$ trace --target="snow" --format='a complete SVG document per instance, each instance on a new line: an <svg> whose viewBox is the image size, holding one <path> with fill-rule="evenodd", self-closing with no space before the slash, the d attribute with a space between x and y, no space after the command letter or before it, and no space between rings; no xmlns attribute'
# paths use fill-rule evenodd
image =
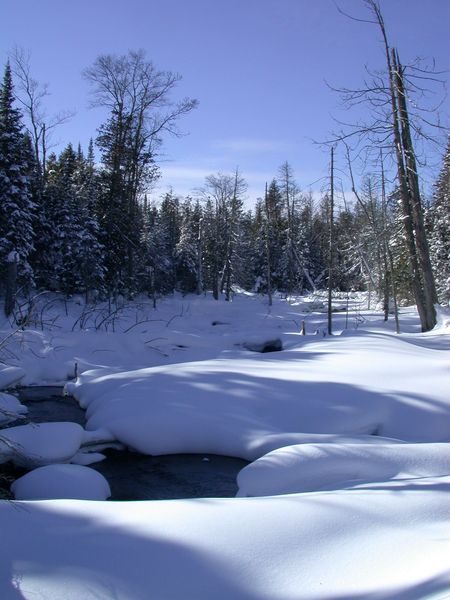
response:
<svg viewBox="0 0 450 600"><path fill-rule="evenodd" d="M444 307L437 305L435 305L437 323L434 329L435 332L450 333L450 307ZM449 282L450 285L450 279Z"/></svg>
<svg viewBox="0 0 450 600"><path fill-rule="evenodd" d="M282 351L263 355L236 350L223 352L219 358L127 371L89 370L65 387L86 410L87 430L106 429L114 439L140 452L148 454L203 453L221 454L253 460L273 449L302 442L304 433L353 435L374 434L409 441L432 442L449 441L450 402L447 392L449 379L447 356L440 350L419 345L420 336L401 338L388 333L370 332L336 337L325 341L321 338L300 336Z"/></svg>
<svg viewBox="0 0 450 600"><path fill-rule="evenodd" d="M263 498L210 499L123 503L98 503L67 500L0 505L2 531L0 583L4 598L44 598L54 600L113 598L120 600L142 600L149 598L211 600L306 600L379 598L397 600L417 598L443 598L450 592L450 526L448 500L450 489L450 477L443 477L394 488L387 484L379 488L302 494Z"/></svg>
<svg viewBox="0 0 450 600"><path fill-rule="evenodd" d="M13 395L0 392L0 426L7 424L23 417L28 411L27 407L21 404L19 400Z"/></svg>
<svg viewBox="0 0 450 600"><path fill-rule="evenodd" d="M25 375L25 371L19 367L9 366L5 366L0 363L0 389L7 389L13 387L23 379Z"/></svg>
<svg viewBox="0 0 450 600"><path fill-rule="evenodd" d="M379 312L363 310L363 297L351 298L352 314L334 313L334 337L322 336L327 324L321 296L284 300L276 297L270 310L263 297L238 293L233 303L215 302L207 297L167 298L153 311L139 301L110 316L104 305L87 312L76 298L66 306L56 299L43 323L12 336L8 363L17 376L3 376L9 387L21 379L26 383L61 382L77 371L78 379L65 387L86 410L86 429L67 423L21 426L2 430L0 437L10 436L0 451L8 461L19 444L30 468L45 462L29 462L34 456L53 464L31 472L13 486L18 498L28 477L34 497L66 497L58 500L0 502L0 598L44 598L51 600L110 598L142 600L147 598L217 600L335 600L444 598L450 596L450 458L450 373L448 365L450 342L444 316L435 330L422 335L414 308L401 310L402 335L395 336L392 322L384 323ZM69 499L71 486L88 463L102 458L101 449L112 445L154 454L189 452L238 456L254 461L237 475L241 497L145 502L97 502ZM282 351L261 354L245 350L245 343L280 339ZM75 490L108 494L103 481L93 482L82 474ZM334 301L338 310L347 303L345 298ZM307 336L299 334L304 320Z"/></svg>
<svg viewBox="0 0 450 600"><path fill-rule="evenodd" d="M84 430L79 424L67 422L53 422L38 424L30 424L13 427L0 432L0 463L10 461L17 465L29 468L63 462L69 462L79 450L84 438Z"/></svg>
<svg viewBox="0 0 450 600"><path fill-rule="evenodd" d="M106 500L111 494L108 482L100 473L85 466L66 464L54 464L40 467L19 478L12 484L11 489L16 500L70 499L101 500Z"/></svg>
<svg viewBox="0 0 450 600"><path fill-rule="evenodd" d="M340 489L368 483L410 479L415 480L450 475L450 457L448 443L414 444L398 444L382 443L375 445L336 443L334 444L302 444L277 449L269 453L242 469L238 475L239 496L264 496L331 489Z"/></svg>

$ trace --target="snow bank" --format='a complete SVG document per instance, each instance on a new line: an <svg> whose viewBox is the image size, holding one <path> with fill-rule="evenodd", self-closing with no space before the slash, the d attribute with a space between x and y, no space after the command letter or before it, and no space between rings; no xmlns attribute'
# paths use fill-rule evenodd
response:
<svg viewBox="0 0 450 600"><path fill-rule="evenodd" d="M303 385L287 376L295 372L284 368L281 362L274 365L242 359L225 361L221 360L153 368L101 376L85 374L75 383L66 384L66 391L75 396L86 411L86 429L93 430L100 429L109 431L113 437L127 446L145 454L206 453L235 456L251 460L273 448L301 442L304 432L332 433L369 433L377 429L386 417L385 408L376 396L365 395L360 405L340 392L340 401L336 403L336 397L321 392L320 385Z"/></svg>
<svg viewBox="0 0 450 600"><path fill-rule="evenodd" d="M107 430L114 439L144 454L215 453L253 460L275 448L304 442L304 433L348 435L374 434L409 441L431 442L449 440L450 400L446 391L450 385L446 354L445 350L423 347L419 336L395 337L386 333L359 333L318 341L299 342L280 352L262 355L236 351L222 354L220 358L123 372L101 370L84 373L76 383L68 383L66 388L87 410L87 430Z"/></svg>
<svg viewBox="0 0 450 600"><path fill-rule="evenodd" d="M450 476L450 461L449 444L440 443L433 444L381 444L377 445L329 444L306 444L280 448L269 453L242 469L238 475L239 496L264 496L341 488L371 482L386 482L390 480Z"/></svg>
<svg viewBox="0 0 450 600"><path fill-rule="evenodd" d="M106 500L111 494L108 482L101 474L94 470L84 466L68 464L53 464L38 468L17 479L11 486L11 490L17 500L69 499Z"/></svg>
<svg viewBox="0 0 450 600"><path fill-rule="evenodd" d="M15 396L1 392L0 393L0 426L5 425L18 419L27 413L28 411L27 407L21 404L19 400Z"/></svg>
<svg viewBox="0 0 450 600"><path fill-rule="evenodd" d="M25 375L25 371L20 367L8 366L0 365L0 389L5 389L13 387L19 383Z"/></svg>
<svg viewBox="0 0 450 600"><path fill-rule="evenodd" d="M51 422L53 423L31 424L9 428L0 432L0 462L12 461L17 465L31 468L56 463L69 462L78 451L84 438L84 429L76 423L62 422Z"/></svg>
<svg viewBox="0 0 450 600"><path fill-rule="evenodd" d="M3 533L0 548L0 589L4 598L43 598L47 600L112 598L140 600L149 598L211 600L307 600L377 598L400 600L416 598L443 598L450 593L450 518L449 509L450 477L382 485L376 490L362 489L259 498L180 500L158 502L98 503L60 500L18 504L0 502L0 529Z"/></svg>

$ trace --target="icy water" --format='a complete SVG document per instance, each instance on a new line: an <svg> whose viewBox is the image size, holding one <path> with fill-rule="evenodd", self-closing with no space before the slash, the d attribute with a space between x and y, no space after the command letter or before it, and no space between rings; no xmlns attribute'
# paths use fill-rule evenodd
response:
<svg viewBox="0 0 450 600"><path fill-rule="evenodd" d="M236 475L248 462L237 458L214 455L185 454L161 456L148 456L129 451L106 450L107 459L89 466L103 474L110 484L112 493L111 500L150 500L209 497L232 497L237 493ZM72 397L63 397L61 387L31 387L19 389L19 400L29 408L28 418L30 422L70 421L85 425L84 412Z"/></svg>

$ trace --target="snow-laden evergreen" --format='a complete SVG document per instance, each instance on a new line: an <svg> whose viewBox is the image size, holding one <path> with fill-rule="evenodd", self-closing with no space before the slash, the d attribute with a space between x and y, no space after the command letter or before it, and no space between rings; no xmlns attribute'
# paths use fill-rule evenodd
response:
<svg viewBox="0 0 450 600"><path fill-rule="evenodd" d="M20 111L14 105L14 95L11 69L8 62L5 69L3 81L0 90L0 281L0 291L6 296L5 311L10 315L14 306L16 291L23 285L25 290L33 284L33 272L28 259L33 249L34 230L33 232L34 206L31 194L32 158L30 143L23 131Z"/></svg>
<svg viewBox="0 0 450 600"><path fill-rule="evenodd" d="M429 226L431 231L429 235L430 243L430 251L433 262L433 267L439 300L443 304L450 304L450 191L450 137L444 158L441 171L435 186L433 200L427 214Z"/></svg>

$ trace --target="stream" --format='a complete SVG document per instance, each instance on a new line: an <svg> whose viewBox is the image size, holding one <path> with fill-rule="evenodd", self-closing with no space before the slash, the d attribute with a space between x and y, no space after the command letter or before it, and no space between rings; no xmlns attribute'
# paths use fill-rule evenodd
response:
<svg viewBox="0 0 450 600"><path fill-rule="evenodd" d="M107 459L89 466L104 475L110 485L112 494L110 500L153 500L208 497L234 497L237 491L236 478L238 472L248 464L246 460L230 457L207 454L186 454L155 456L144 455L128 450L121 451L110 449L102 452ZM30 409L27 417L29 422L37 423L55 421L70 421L85 426L84 411L72 397L62 395L62 387L24 387L19 390L19 400Z"/></svg>

